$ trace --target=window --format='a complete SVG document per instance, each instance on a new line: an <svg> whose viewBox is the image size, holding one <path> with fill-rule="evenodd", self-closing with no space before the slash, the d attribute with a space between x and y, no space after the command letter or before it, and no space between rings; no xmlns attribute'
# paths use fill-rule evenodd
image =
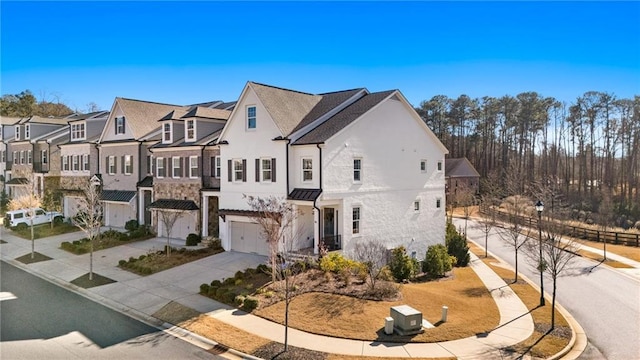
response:
<svg viewBox="0 0 640 360"><path fill-rule="evenodd" d="M28 124L26 125L25 126L25 139L30 139L30 125Z"/></svg>
<svg viewBox="0 0 640 360"><path fill-rule="evenodd" d="M271 173L272 175L271 159L261 159L261 173L262 181L270 181L272 180Z"/></svg>
<svg viewBox="0 0 640 360"><path fill-rule="evenodd" d="M256 107L254 106L249 106L251 107L247 107L247 129L255 129L256 127Z"/></svg>
<svg viewBox="0 0 640 360"><path fill-rule="evenodd" d="M125 117L123 116L121 117L116 117L115 120L115 133L118 134L124 134L125 132Z"/></svg>
<svg viewBox="0 0 640 360"><path fill-rule="evenodd" d="M79 156L77 155L73 155L72 159L73 163L73 171L79 171Z"/></svg>
<svg viewBox="0 0 640 360"><path fill-rule="evenodd" d="M124 158L124 174L127 175L131 175L133 171L133 160L132 155L125 155Z"/></svg>
<svg viewBox="0 0 640 360"><path fill-rule="evenodd" d="M441 206L441 199L437 199L436 202L436 208L440 208Z"/></svg>
<svg viewBox="0 0 640 360"><path fill-rule="evenodd" d="M312 159L308 158L303 158L302 160L303 180L303 181L307 182L308 181L312 181L313 169L312 163Z"/></svg>
<svg viewBox="0 0 640 360"><path fill-rule="evenodd" d="M192 120L186 120L185 125L186 142L187 141L194 141L196 140L195 131L195 120L191 119Z"/></svg>
<svg viewBox="0 0 640 360"><path fill-rule="evenodd" d="M353 207L352 212L352 233L355 234L359 234L360 232L360 227L361 211L360 207Z"/></svg>
<svg viewBox="0 0 640 360"><path fill-rule="evenodd" d="M156 166L157 176L158 178L162 178L166 175L164 163L164 158L162 157L158 157L156 160Z"/></svg>
<svg viewBox="0 0 640 360"><path fill-rule="evenodd" d="M244 177L244 163L242 160L236 159L234 160L233 161L233 171L234 175L233 180L235 182L243 181Z"/></svg>
<svg viewBox="0 0 640 360"><path fill-rule="evenodd" d="M153 175L154 172L153 167L154 157L151 155L149 155L148 154L146 163L147 167L147 174L149 175Z"/></svg>
<svg viewBox="0 0 640 360"><path fill-rule="evenodd" d="M414 210L415 212L419 212L420 210L420 202L421 201L418 200L414 201Z"/></svg>
<svg viewBox="0 0 640 360"><path fill-rule="evenodd" d="M6 155L5 151L0 151L0 161L2 162L6 162Z"/></svg>
<svg viewBox="0 0 640 360"><path fill-rule="evenodd" d="M27 164L32 164L32 152L33 151L29 150L27 152Z"/></svg>
<svg viewBox="0 0 640 360"><path fill-rule="evenodd" d="M114 175L116 172L116 161L115 156L109 156L107 166L108 164L108 174L110 175Z"/></svg>
<svg viewBox="0 0 640 360"><path fill-rule="evenodd" d="M41 150L41 163L44 164L48 164L48 155L47 150Z"/></svg>
<svg viewBox="0 0 640 360"><path fill-rule="evenodd" d="M169 122L168 122L163 125L163 143L171 143L172 141L172 124Z"/></svg>
<svg viewBox="0 0 640 360"><path fill-rule="evenodd" d="M17 151L13 151L12 158L13 163L17 164L19 160L18 153Z"/></svg>
<svg viewBox="0 0 640 360"><path fill-rule="evenodd" d="M195 178L199 177L200 173L199 172L199 164L198 157L196 156L190 156L189 159L189 177L191 178Z"/></svg>
<svg viewBox="0 0 640 360"><path fill-rule="evenodd" d="M181 158L179 157L172 157L172 177L175 178L180 178L181 176L182 171L181 166Z"/></svg>
<svg viewBox="0 0 640 360"><path fill-rule="evenodd" d="M211 158L211 176L215 178L220 178L221 174L221 159L219 156L215 156Z"/></svg>
<svg viewBox="0 0 640 360"><path fill-rule="evenodd" d="M20 151L20 164L24 164L25 162L25 156L24 151Z"/></svg>
<svg viewBox="0 0 640 360"><path fill-rule="evenodd" d="M20 127L21 126L17 125L14 128L15 136L15 140L20 140Z"/></svg>
<svg viewBox="0 0 640 360"><path fill-rule="evenodd" d="M438 161L437 165L437 169L438 171L442 171L442 161Z"/></svg>
<svg viewBox="0 0 640 360"><path fill-rule="evenodd" d="M84 140L85 138L85 124L83 123L79 123L77 124L72 124L71 127L71 139L74 140Z"/></svg>
<svg viewBox="0 0 640 360"><path fill-rule="evenodd" d="M70 170L69 161L69 157L68 155L64 155L62 158L62 168L64 171L68 171Z"/></svg>
<svg viewBox="0 0 640 360"><path fill-rule="evenodd" d="M359 182L361 181L362 163L362 159L354 159L353 164L353 181L355 182Z"/></svg>
<svg viewBox="0 0 640 360"><path fill-rule="evenodd" d="M90 170L89 165L89 156L88 154L84 154L83 156L82 154L82 161L83 165L82 166L82 170L87 171L89 171Z"/></svg>
<svg viewBox="0 0 640 360"><path fill-rule="evenodd" d="M420 163L420 170L423 174L424 173L427 171L427 160L421 160Z"/></svg>

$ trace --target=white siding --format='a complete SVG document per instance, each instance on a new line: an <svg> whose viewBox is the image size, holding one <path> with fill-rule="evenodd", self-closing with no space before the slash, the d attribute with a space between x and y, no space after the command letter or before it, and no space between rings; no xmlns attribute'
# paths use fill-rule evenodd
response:
<svg viewBox="0 0 640 360"><path fill-rule="evenodd" d="M320 174L319 149L316 145L307 145L303 146L290 146L289 163L289 177L291 190L295 188L320 188L320 184L319 180ZM308 158L312 160L312 181L303 181L303 176L302 161L304 158Z"/></svg>

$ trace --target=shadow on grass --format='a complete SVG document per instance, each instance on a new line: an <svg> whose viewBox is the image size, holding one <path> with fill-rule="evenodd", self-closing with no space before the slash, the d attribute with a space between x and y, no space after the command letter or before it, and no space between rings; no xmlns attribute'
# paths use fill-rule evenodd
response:
<svg viewBox="0 0 640 360"><path fill-rule="evenodd" d="M31 253L22 256L15 259L16 260L25 264L30 264L45 261L53 259L51 258L38 252L34 252L33 255L33 259Z"/></svg>
<svg viewBox="0 0 640 360"><path fill-rule="evenodd" d="M515 354L516 353L521 355L521 356L517 358L522 358L526 355L531 353L532 349L548 336L552 333L552 329L550 329L544 333L532 344L523 348L524 349L519 349L516 344L515 346L511 346L503 348L502 351L504 351L511 354Z"/></svg>
<svg viewBox="0 0 640 360"><path fill-rule="evenodd" d="M404 343L408 343L413 341L413 338L420 334L408 335L399 335L395 333L388 335L384 332L384 327L376 331L377 337L373 342L386 343L399 343L399 346L404 345Z"/></svg>
<svg viewBox="0 0 640 360"><path fill-rule="evenodd" d="M117 282L116 281L98 274L94 273L92 278L93 279L89 280L89 272L71 281L71 283L75 285L86 289L94 287L108 284Z"/></svg>
<svg viewBox="0 0 640 360"><path fill-rule="evenodd" d="M524 313L505 323L496 327L490 331L486 332L478 333L477 332L476 337L480 338L484 338L488 336L491 332L496 330L509 324L531 313L542 306L539 305L534 308L525 313Z"/></svg>

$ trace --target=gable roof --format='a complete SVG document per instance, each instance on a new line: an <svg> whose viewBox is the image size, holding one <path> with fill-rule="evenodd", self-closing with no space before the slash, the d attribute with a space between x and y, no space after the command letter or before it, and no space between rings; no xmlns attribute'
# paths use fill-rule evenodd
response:
<svg viewBox="0 0 640 360"><path fill-rule="evenodd" d="M294 145L323 143L331 137L347 126L395 92L397 90L390 90L388 91L378 92L365 95L342 110L294 142Z"/></svg>
<svg viewBox="0 0 640 360"><path fill-rule="evenodd" d="M137 139L151 132L160 126L157 121L172 111L177 110L187 111L188 107L177 105L158 103L124 98L116 97L114 104L114 109L117 103L124 114L126 122L132 132L133 137ZM110 126L108 122L105 127L105 131Z"/></svg>
<svg viewBox="0 0 640 360"><path fill-rule="evenodd" d="M311 110L298 124L293 130L292 133L300 130L346 101L355 95L359 92L363 91L367 92L365 88L356 88L358 89L353 89L320 94L321 99Z"/></svg>
<svg viewBox="0 0 640 360"><path fill-rule="evenodd" d="M85 114L74 114L69 116L65 118L69 122L91 119L101 118L105 118L109 116L109 111L96 111L98 112L93 112Z"/></svg>
<svg viewBox="0 0 640 360"><path fill-rule="evenodd" d="M13 125L18 123L21 119L20 117L16 117L0 116L0 125Z"/></svg>
<svg viewBox="0 0 640 360"><path fill-rule="evenodd" d="M27 117L20 120L19 124L34 123L42 124L63 125L67 125L67 118L57 117L43 117L37 116L33 116Z"/></svg>
<svg viewBox="0 0 640 360"><path fill-rule="evenodd" d="M322 96L285 89L257 83L249 81L248 86L252 88L264 106L283 136L289 135L297 126L300 122L321 100Z"/></svg>
<svg viewBox="0 0 640 360"><path fill-rule="evenodd" d="M182 114L181 118L190 118L195 117L213 119L227 120L231 113L231 111L214 108L210 108L198 106L191 109L183 115Z"/></svg>
<svg viewBox="0 0 640 360"><path fill-rule="evenodd" d="M474 167L466 157L461 158L445 158L445 177L480 177L480 175Z"/></svg>

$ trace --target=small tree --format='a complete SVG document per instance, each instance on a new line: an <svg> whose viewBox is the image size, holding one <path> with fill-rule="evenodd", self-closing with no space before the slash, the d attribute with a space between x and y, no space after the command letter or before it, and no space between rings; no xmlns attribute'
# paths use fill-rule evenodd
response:
<svg viewBox="0 0 640 360"><path fill-rule="evenodd" d="M31 258L35 259L35 244L33 222L35 216L35 212L33 209L41 206L42 202L42 198L36 187L36 179L35 174L31 171L27 171L24 178L23 187L9 203L9 209L11 210L28 209L27 215L30 225L30 231L32 247ZM51 219L52 223L53 219Z"/></svg>
<svg viewBox="0 0 640 360"><path fill-rule="evenodd" d="M385 255L387 250L385 246L379 241L367 241L365 242L360 242L356 243L354 251L354 258L365 265L369 281L369 286L371 290L375 290L377 280L386 264L386 259Z"/></svg>
<svg viewBox="0 0 640 360"><path fill-rule="evenodd" d="M90 250L90 259L89 280L93 280L93 260L94 242L99 238L100 228L102 225L104 211L101 199L102 187L100 181L88 181L81 189L83 195L79 200L77 204L77 215L72 218L72 223L83 231L89 240Z"/></svg>
<svg viewBox="0 0 640 360"><path fill-rule="evenodd" d="M170 239L173 228L178 219L185 215L184 211L172 209L155 208L156 212L157 210L159 220L163 225L165 231L165 235L167 240L166 251L166 255L170 256L171 252L171 248Z"/></svg>
<svg viewBox="0 0 640 360"><path fill-rule="evenodd" d="M448 254L447 250L444 245L440 244L428 246L428 248L422 268L423 272L429 273L433 276L444 276L446 272L451 271L452 267L452 257Z"/></svg>
<svg viewBox="0 0 640 360"><path fill-rule="evenodd" d="M416 270L414 266L414 263L410 256L406 252L405 246L401 246L392 250L391 257L389 263L389 267L392 274L396 281L401 282L409 279L414 276Z"/></svg>
<svg viewBox="0 0 640 360"><path fill-rule="evenodd" d="M606 232L609 225L614 216L613 214L614 208L613 210L612 192L610 188L605 188L602 192L602 199L598 209L597 220L599 225L603 232ZM607 261L607 242L606 236L603 236L603 261Z"/></svg>
<svg viewBox="0 0 640 360"><path fill-rule="evenodd" d="M467 224L470 213L471 208L474 204L475 198L475 192L473 188L463 181L454 191L453 201L454 201L457 207L462 207L464 216L465 223L464 232L465 236L467 232Z"/></svg>
<svg viewBox="0 0 640 360"><path fill-rule="evenodd" d="M461 234L456 230L454 225L449 221L446 226L445 243L448 254L456 258L455 266L460 267L466 267L470 261L469 248L465 236Z"/></svg>
<svg viewBox="0 0 640 360"><path fill-rule="evenodd" d="M480 197L480 205L484 210L485 213L480 221L481 226L481 230L485 235L485 258L488 257L488 236L492 229L497 225L496 216L496 211L494 207L495 202L499 199L500 190L496 172L491 172L488 177L481 182L482 188L482 194Z"/></svg>
<svg viewBox="0 0 640 360"><path fill-rule="evenodd" d="M283 198L272 196L264 198L244 195L249 207L256 213L252 218L260 227L270 250L269 261L271 267L272 281L276 284L282 284L285 297L285 328L284 351L288 351L288 334L289 306L292 299L292 291L301 285L298 275L306 270L306 265L293 259L293 252L304 229L301 225L294 229L295 221L303 214Z"/></svg>
<svg viewBox="0 0 640 360"><path fill-rule="evenodd" d="M524 219L523 215L527 200L518 195L506 199L504 204L509 218L509 224L507 224L504 232L500 232L500 236L514 249L515 265L515 274L514 283L518 281L518 254L520 249L527 243L530 230L524 226Z"/></svg>

